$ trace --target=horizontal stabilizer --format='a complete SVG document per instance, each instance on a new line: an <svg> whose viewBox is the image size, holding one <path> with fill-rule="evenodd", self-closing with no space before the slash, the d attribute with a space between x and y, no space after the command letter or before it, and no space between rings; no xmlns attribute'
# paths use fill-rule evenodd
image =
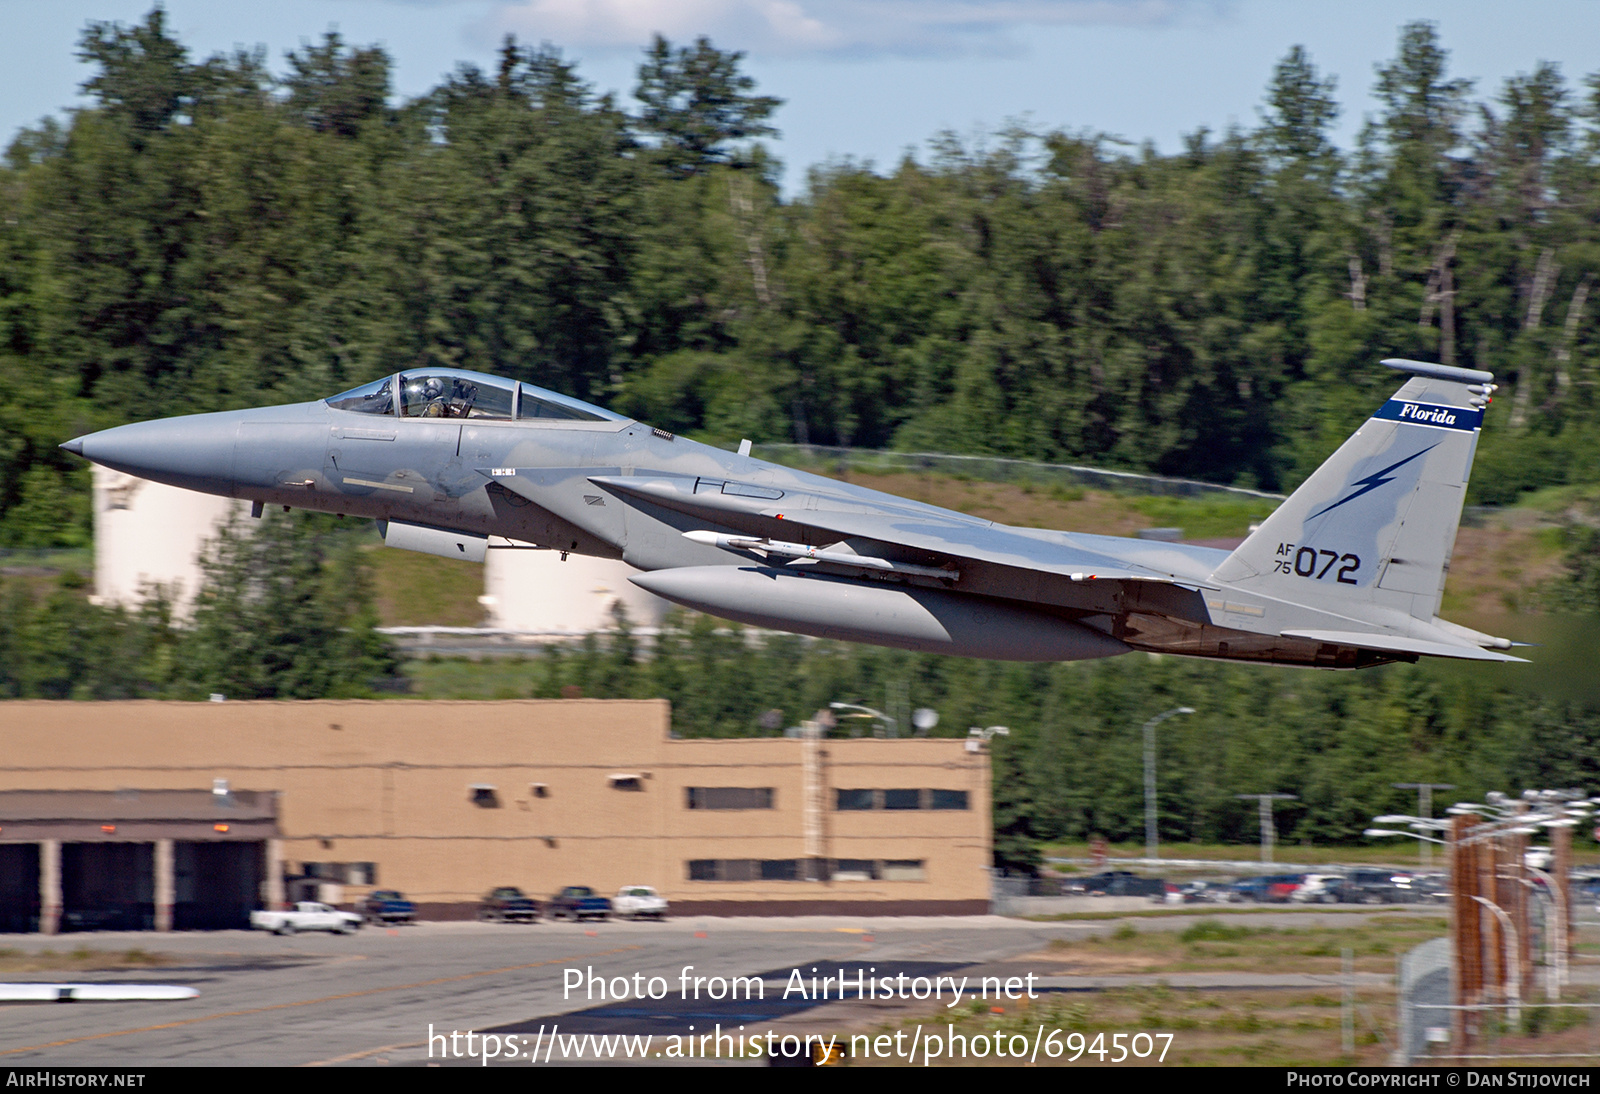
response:
<svg viewBox="0 0 1600 1094"><path fill-rule="evenodd" d="M1309 630L1283 631L1283 637L1306 639L1338 645L1389 652L1407 653L1470 660L1526 663L1524 659L1474 646L1459 646L1453 644L1420 640L1398 635L1386 635L1362 632Z"/></svg>

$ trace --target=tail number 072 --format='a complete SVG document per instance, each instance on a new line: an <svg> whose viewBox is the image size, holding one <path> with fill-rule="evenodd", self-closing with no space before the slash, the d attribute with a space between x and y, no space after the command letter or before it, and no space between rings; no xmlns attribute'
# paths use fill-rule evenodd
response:
<svg viewBox="0 0 1600 1094"><path fill-rule="evenodd" d="M1274 572L1321 580L1330 577L1338 583L1354 585L1359 584L1353 576L1362 563L1358 555L1304 545L1285 544L1281 543L1276 554Z"/></svg>

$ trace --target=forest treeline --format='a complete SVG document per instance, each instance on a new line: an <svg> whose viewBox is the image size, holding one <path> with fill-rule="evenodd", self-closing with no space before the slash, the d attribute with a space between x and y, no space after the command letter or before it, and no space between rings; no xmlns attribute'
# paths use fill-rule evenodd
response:
<svg viewBox="0 0 1600 1094"><path fill-rule="evenodd" d="M18 133L0 166L0 546L79 545L89 537L87 470L55 447L65 438L132 419L325 396L400 368L450 365L514 376L614 406L664 428L704 437L970 452L1089 463L1282 490L1296 484L1395 384L1378 359L1406 355L1492 370L1502 379L1473 478L1473 501L1504 502L1533 487L1600 478L1594 284L1600 261L1600 75L1573 82L1545 63L1490 90L1451 77L1436 28L1412 23L1375 77L1379 108L1349 151L1330 143L1338 90L1297 47L1274 70L1255 127L1193 133L1175 155L1089 131L1003 132L981 142L938 136L926 154L881 171L854 162L814 166L803 192L785 200L759 139L774 133L781 107L709 41L647 47L630 100L597 94L556 50L506 42L493 71L464 66L425 96L395 104L385 52L328 36L291 53L277 76L261 51L192 59L157 8L139 25L90 24L79 42L90 105Z"/></svg>

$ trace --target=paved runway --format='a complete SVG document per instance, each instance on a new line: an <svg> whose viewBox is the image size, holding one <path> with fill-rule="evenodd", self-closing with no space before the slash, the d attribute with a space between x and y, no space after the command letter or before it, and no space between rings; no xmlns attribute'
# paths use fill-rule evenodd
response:
<svg viewBox="0 0 1600 1094"><path fill-rule="evenodd" d="M860 968L869 976L924 975L924 989L968 966L990 966L1008 976L1027 974L1013 959L1040 949L1053 938L1079 938L1116 929L1115 920L1039 923L995 917L670 919L667 923L534 924L429 923L396 929L366 929L352 936L302 934L286 938L249 932L0 936L0 945L25 951L89 949L117 952L136 947L166 955L168 965L131 972L11 974L5 980L131 981L192 986L201 993L194 1001L0 1005L0 1066L50 1064L131 1067L141 1064L275 1065L427 1064L432 1030L434 1057L463 1052L466 1031L494 1031L502 1050L524 1061L566 1015L565 1033L635 1031L682 1032L688 1024L752 1025L783 1014L733 997L732 978L766 974L765 1000L781 993L796 968L803 978ZM1362 918L1363 913L1304 912L1248 916L1250 923L1339 924ZM1179 930L1194 921L1187 917L1137 920L1139 930ZM1039 981L1041 988L1081 990L1101 985L1056 976ZM606 992L571 985L578 975L605 979ZM784 1014L802 1003L791 991ZM668 1001L633 998L665 993ZM625 986L629 999L612 997Z"/></svg>

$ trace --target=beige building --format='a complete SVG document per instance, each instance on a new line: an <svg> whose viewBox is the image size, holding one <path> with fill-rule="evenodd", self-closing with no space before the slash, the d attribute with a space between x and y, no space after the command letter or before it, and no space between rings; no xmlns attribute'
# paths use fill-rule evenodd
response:
<svg viewBox="0 0 1600 1094"><path fill-rule="evenodd" d="M972 913L988 909L990 845L989 756L964 739L673 739L666 701L565 700L496 702L348 701L185 703L5 703L0 714L0 891L0 928L106 925L102 905L117 903L146 926L218 926L237 914L240 877L254 884L260 904L313 893L351 905L375 887L403 890L426 918L470 918L490 887L514 885L539 898L576 883L609 895L624 885L653 885L670 899L675 914L877 913Z"/></svg>

